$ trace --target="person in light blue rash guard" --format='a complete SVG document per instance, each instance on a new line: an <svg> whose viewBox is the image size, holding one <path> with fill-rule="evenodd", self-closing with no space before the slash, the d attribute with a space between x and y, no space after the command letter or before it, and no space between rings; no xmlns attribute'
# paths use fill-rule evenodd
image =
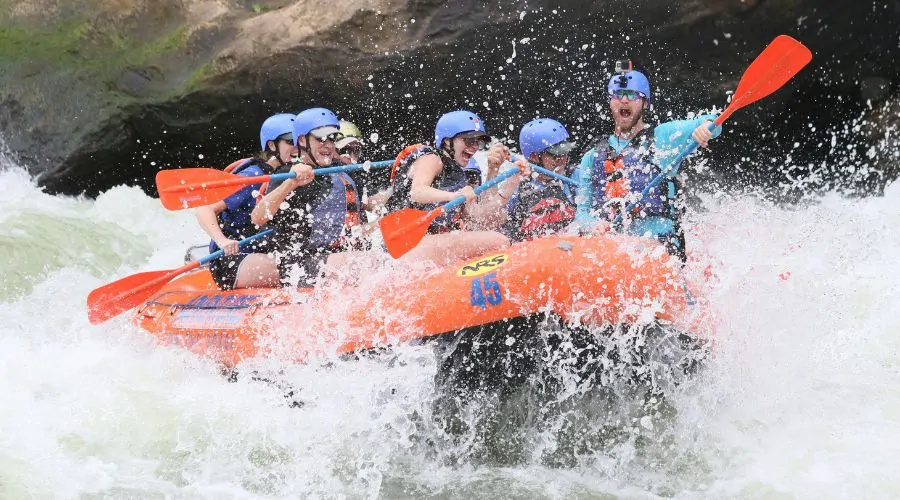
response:
<svg viewBox="0 0 900 500"><path fill-rule="evenodd" d="M602 137L583 157L573 178L580 179L582 175L590 175L591 201L591 213L616 225L613 229L639 235L654 237L664 244L668 252L685 262L686 253L684 237L680 222L683 209L680 202L680 184L677 178L684 147L692 143L684 138L691 136L701 147L708 147L708 142L721 134L721 127L716 126L709 130L716 115L701 115L694 119L665 122L654 127L644 122L644 113L650 110L652 95L649 80L643 73L632 69L630 61L618 61L616 71L608 82L608 93L615 129L608 137ZM642 191L659 175L663 180L642 195ZM630 207L629 213L622 213L626 207Z"/></svg>

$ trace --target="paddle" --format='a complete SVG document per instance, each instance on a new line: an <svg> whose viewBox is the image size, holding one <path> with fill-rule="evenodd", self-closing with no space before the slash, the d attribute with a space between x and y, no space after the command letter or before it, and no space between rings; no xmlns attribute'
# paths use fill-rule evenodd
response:
<svg viewBox="0 0 900 500"><path fill-rule="evenodd" d="M230 173L218 169L208 168L185 168L159 171L156 176L156 183L163 206L169 210L178 210L206 205L220 201L235 193L244 186L285 180L297 176L292 172L278 174L248 177ZM373 162L315 169L314 174L319 175L348 172L370 168L384 168L392 165L393 161Z"/></svg>
<svg viewBox="0 0 900 500"><path fill-rule="evenodd" d="M576 185L579 183L577 181L571 178L542 167L530 162L529 163L533 171L561 181L572 185ZM514 162L521 158L525 158L523 156L515 154L511 155L511 161Z"/></svg>
<svg viewBox="0 0 900 500"><path fill-rule="evenodd" d="M709 127L711 131L720 125L736 111L771 94L780 88L812 60L812 52L800 42L786 35L778 35L756 58L745 71L739 83L731 102ZM628 213L644 199L650 191L664 179L672 169L677 168L682 160L696 149L699 145L690 134L679 139L679 143L666 148L675 152L672 156L666 155L661 157L660 162L664 170L642 190L640 199L627 205L614 221L618 223L624 213Z"/></svg>
<svg viewBox="0 0 900 500"><path fill-rule="evenodd" d="M388 214L380 219L379 223L386 247L390 255L395 258L399 258L417 245L425 235L432 222L452 208L465 202L466 198L461 195L452 200L429 211L407 208ZM493 179L475 188L474 193L479 194L493 187L519 172L519 168L513 168L502 173Z"/></svg>
<svg viewBox="0 0 900 500"><path fill-rule="evenodd" d="M224 255L224 251L220 250L173 270L153 271L134 274L118 280L93 290L87 297L88 314L89 320L92 324L99 324L141 304L176 276L205 264ZM242 240L237 245L242 246L272 233L271 228Z"/></svg>

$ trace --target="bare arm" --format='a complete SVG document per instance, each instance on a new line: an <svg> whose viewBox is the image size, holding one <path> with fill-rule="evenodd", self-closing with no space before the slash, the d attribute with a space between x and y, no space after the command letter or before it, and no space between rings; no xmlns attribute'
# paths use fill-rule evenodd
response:
<svg viewBox="0 0 900 500"><path fill-rule="evenodd" d="M410 167L411 186L410 193L410 200L415 203L424 204L433 204L447 202L455 198L460 194L434 188L431 185L436 177L443 171L443 165L439 157L434 154L427 154L417 159Z"/></svg>
<svg viewBox="0 0 900 500"><path fill-rule="evenodd" d="M468 204L466 210L469 219L478 227L485 229L497 229L509 219L507 203L518 188L524 175L530 176L530 167L526 160L520 160L517 164L521 174L513 176L494 188L484 191L478 198L477 202ZM496 155L489 155L489 178L495 178L504 159L501 155L505 154L508 158L509 154L508 150L498 150Z"/></svg>
<svg viewBox="0 0 900 500"><path fill-rule="evenodd" d="M219 201L213 204L199 207L195 211L196 218L201 227L214 241L218 242L227 238L222 231L217 218L219 214L225 211L226 205L224 201Z"/></svg>
<svg viewBox="0 0 900 500"><path fill-rule="evenodd" d="M363 203L362 208L369 211L377 212L383 209L393 191L391 187L368 197L365 203Z"/></svg>
<svg viewBox="0 0 900 500"><path fill-rule="evenodd" d="M223 232L219 223L217 216L226 210L227 206L224 200L206 206L198 207L195 213L197 220L201 227L212 239L219 248L223 250L226 255L232 255L239 252L239 246L237 241L226 236Z"/></svg>
<svg viewBox="0 0 900 500"><path fill-rule="evenodd" d="M286 180L265 195L256 205L251 213L251 221L257 226L263 226L269 222L291 192L298 187L309 184L313 179L313 168L304 164L298 164L290 169L298 175L295 178L291 178Z"/></svg>
<svg viewBox="0 0 900 500"><path fill-rule="evenodd" d="M506 205L508 198L504 199L500 194L498 188L483 191L475 202L467 203L465 213L467 219L474 224L477 229L496 229L508 220L508 211Z"/></svg>
<svg viewBox="0 0 900 500"><path fill-rule="evenodd" d="M257 226L263 226L269 222L290 193L295 189L296 185L288 180L281 184L275 189L267 193L256 205L251 213L251 221Z"/></svg>

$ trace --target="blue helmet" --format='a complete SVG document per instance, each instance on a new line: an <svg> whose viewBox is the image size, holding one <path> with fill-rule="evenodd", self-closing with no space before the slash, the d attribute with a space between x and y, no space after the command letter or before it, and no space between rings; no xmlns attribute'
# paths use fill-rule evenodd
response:
<svg viewBox="0 0 900 500"><path fill-rule="evenodd" d="M284 113L273 115L266 119L261 126L260 134L261 150L266 151L267 141L276 141L281 136L285 134L292 134L293 130L293 123L295 115Z"/></svg>
<svg viewBox="0 0 900 500"><path fill-rule="evenodd" d="M550 152L556 154L567 154L575 146L571 142L567 142L570 136L565 127L559 122L553 119L547 118L539 118L529 122L522 127L519 137L519 146L524 157L528 158L534 153L541 153L548 149L556 149Z"/></svg>
<svg viewBox="0 0 900 500"><path fill-rule="evenodd" d="M295 144L299 144L298 138L307 135L313 130L325 127L329 127L332 129L323 130L321 136L327 136L339 132L340 123L336 115L330 110L323 108L312 108L300 112L294 119L293 124L293 136Z"/></svg>
<svg viewBox="0 0 900 500"><path fill-rule="evenodd" d="M639 92L645 96L648 102L651 100L651 92L649 80L643 73L635 70L629 70L624 72L615 74L610 78L608 85L608 94L613 95L616 90L623 89L631 90Z"/></svg>
<svg viewBox="0 0 900 500"><path fill-rule="evenodd" d="M487 135L483 121L475 114L469 111L460 110L447 113L441 116L438 121L435 128L435 146L440 148L444 139L451 139L459 134L467 132L480 132L486 136Z"/></svg>

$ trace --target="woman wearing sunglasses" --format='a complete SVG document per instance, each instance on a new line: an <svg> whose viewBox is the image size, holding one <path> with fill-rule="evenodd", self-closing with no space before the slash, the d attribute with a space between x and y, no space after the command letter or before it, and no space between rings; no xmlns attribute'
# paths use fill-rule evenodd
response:
<svg viewBox="0 0 900 500"><path fill-rule="evenodd" d="M383 191L387 188L387 175L382 169L372 169L368 171L364 170L351 171L349 175L353 180L362 199L363 216L366 220L368 211L381 211L389 194ZM364 161L362 133L354 123L344 120L340 120L339 133L334 145L338 155L335 166L343 165L358 164Z"/></svg>
<svg viewBox="0 0 900 500"><path fill-rule="evenodd" d="M365 239L360 226L360 207L359 196L355 183L347 174L314 175L315 169L331 166L338 159L334 143L339 137L339 121L333 112L324 108L313 108L300 112L293 120L292 137L299 153L299 163L280 167L275 173L293 171L297 177L270 185L269 191L252 212L252 221L258 225L268 224L275 229L271 250L275 257L281 282L285 285L308 287L313 285L330 256L344 251L362 249Z"/></svg>
<svg viewBox="0 0 900 500"><path fill-rule="evenodd" d="M359 129L354 123L344 120L340 120L339 137L335 143L335 145L341 164L356 164L360 162L362 150L362 135Z"/></svg>
<svg viewBox="0 0 900 500"><path fill-rule="evenodd" d="M266 252L266 240L258 240L242 249L238 248L238 241L258 232L258 227L251 222L251 213L257 202L257 198L265 189L264 184L247 185L224 200L196 209L196 217L201 226L211 237L210 248L211 253L221 248L225 254L222 258L211 261L209 265L214 281L223 290L239 288L277 285L278 275L273 259ZM292 157L297 153L292 136L293 114L275 114L263 122L260 133L261 156L237 161L227 167L226 171L237 175L251 177L272 174L278 168L290 163Z"/></svg>
<svg viewBox="0 0 900 500"><path fill-rule="evenodd" d="M520 166L521 172L496 188L485 192L478 198L473 189L481 183L481 171L467 167L475 154L485 149L490 139L480 118L470 111L455 111L442 115L435 126L435 148L417 144L406 148L396 159L390 177L393 191L386 205L390 211L411 207L423 210L430 210L459 196L466 197L466 203L437 218L428 229L428 233L414 249L408 253L410 259L421 259L443 264L480 255L491 250L509 246L509 239L496 230L507 220L506 202L517 187L522 177L531 174L526 161ZM488 170L484 180L490 180L496 175L501 163L510 157L508 149L501 144L495 144L488 152Z"/></svg>
<svg viewBox="0 0 900 500"><path fill-rule="evenodd" d="M561 182L544 175L540 175L535 179L520 185L508 203L509 218L504 231L514 241L531 239L560 231L570 224L575 217L574 190ZM532 163L560 174L568 175L569 154L575 146L566 129L560 122L547 118L539 118L529 122L521 128L519 139L519 144L522 154Z"/></svg>
<svg viewBox="0 0 900 500"><path fill-rule="evenodd" d="M593 193L592 210L598 210L609 221L624 220L630 234L654 236L665 245L670 254L686 259L684 237L680 224L682 209L680 199L680 182L676 177L679 165L674 165L665 174L665 180L649 190L645 197L640 194L650 182L662 173L661 160L674 153L657 146L667 143L670 137L690 135L703 147L707 147L709 141L721 133L720 126L711 132L708 127L716 115L704 115L692 120L670 121L653 127L644 122L645 115L651 108L651 90L649 80L643 73L633 70L630 61L618 61L615 72L608 82L608 94L614 125L613 133L600 139L583 157L575 177L579 178L582 170L590 168ZM635 207L624 217L618 217L623 208L635 201Z"/></svg>

